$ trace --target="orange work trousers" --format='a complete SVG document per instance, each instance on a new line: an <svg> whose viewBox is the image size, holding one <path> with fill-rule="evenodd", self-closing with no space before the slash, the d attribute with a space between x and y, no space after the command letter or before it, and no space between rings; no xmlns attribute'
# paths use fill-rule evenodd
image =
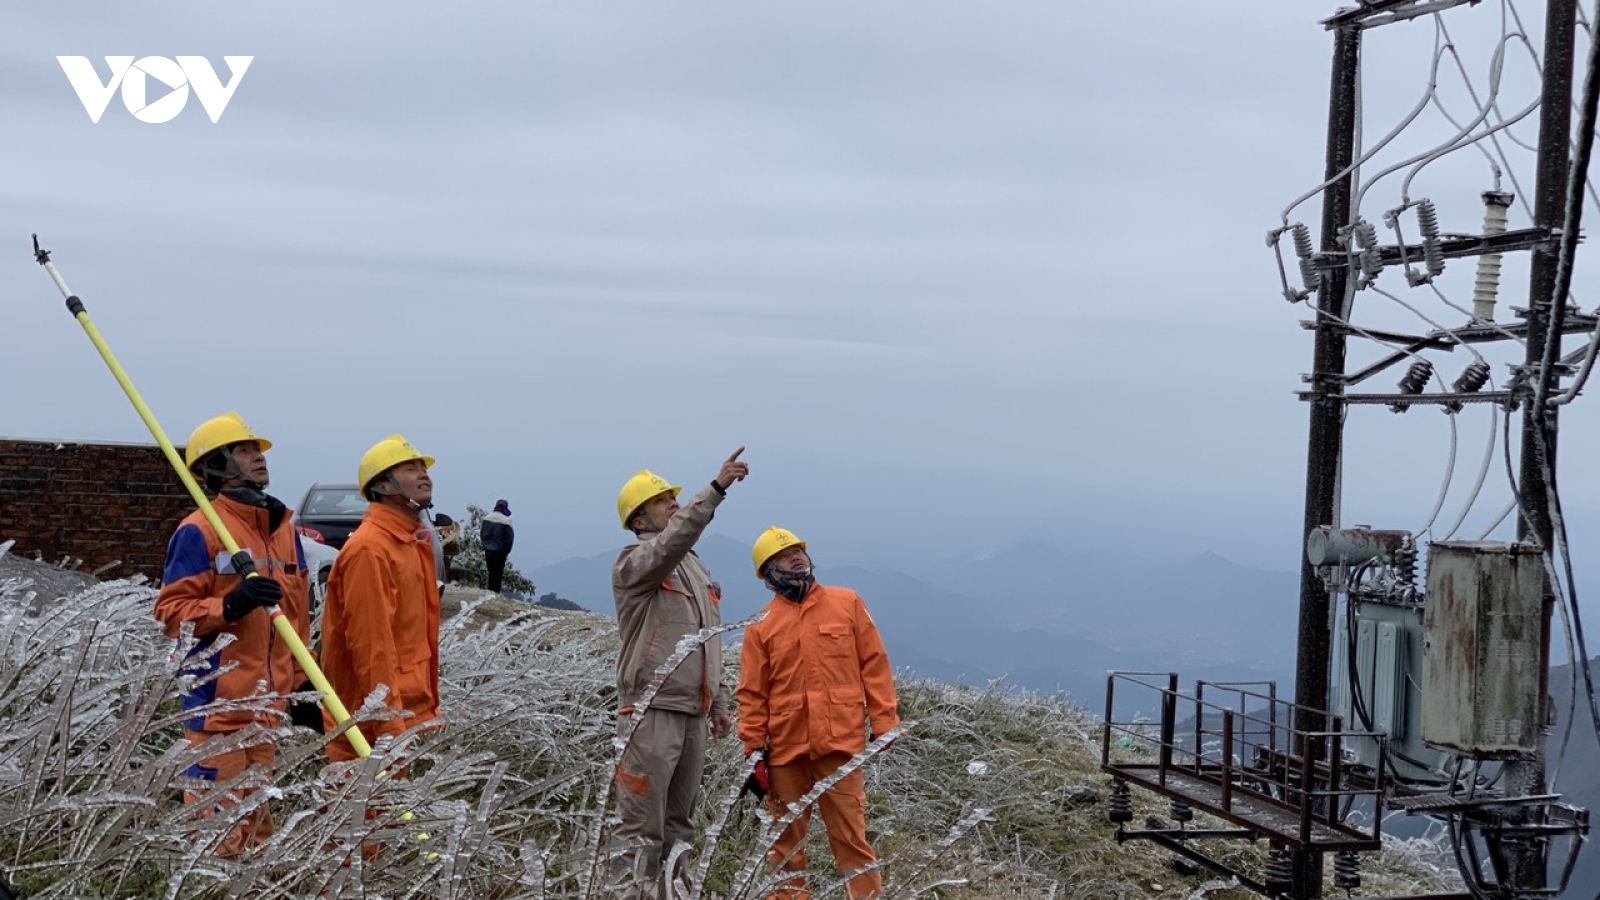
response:
<svg viewBox="0 0 1600 900"><path fill-rule="evenodd" d="M866 836L866 798L862 771L857 769L825 792L817 801L838 870L842 873L859 871L875 864L877 857ZM832 753L816 759L803 758L783 765L770 766L769 802L774 816L782 816L790 804L798 800L851 759L850 753ZM811 900L805 872L807 863L804 848L812 810L807 808L782 834L768 853L773 874L794 873L781 881L767 900ZM853 900L874 900L882 895L882 877L877 869L851 877L848 896Z"/></svg>
<svg viewBox="0 0 1600 900"><path fill-rule="evenodd" d="M275 761L276 749L272 743L260 743L208 758L188 770L185 774L213 782L226 782L238 777L253 765L269 770ZM217 856L236 859L246 850L266 843L274 832L274 824L267 806L263 803L239 820L216 849ZM204 814L211 815L236 806L238 801L215 791L191 791L185 793L185 804L209 804L214 808ZM192 746L198 749L210 740L223 734L185 729L185 736ZM240 798L247 797L255 792L255 788L235 788L232 792Z"/></svg>

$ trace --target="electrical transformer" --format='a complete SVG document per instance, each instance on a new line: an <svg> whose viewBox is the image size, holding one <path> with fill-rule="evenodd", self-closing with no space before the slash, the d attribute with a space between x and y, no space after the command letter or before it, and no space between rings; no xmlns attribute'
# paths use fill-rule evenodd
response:
<svg viewBox="0 0 1600 900"><path fill-rule="evenodd" d="M1429 746L1477 758L1502 759L1534 756L1541 743L1539 683L1543 669L1543 564L1539 548L1533 545L1483 542L1430 543L1423 642L1422 736Z"/></svg>

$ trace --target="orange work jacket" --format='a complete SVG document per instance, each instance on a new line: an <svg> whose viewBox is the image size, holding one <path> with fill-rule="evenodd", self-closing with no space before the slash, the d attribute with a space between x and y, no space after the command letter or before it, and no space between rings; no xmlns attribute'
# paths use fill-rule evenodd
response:
<svg viewBox="0 0 1600 900"><path fill-rule="evenodd" d="M254 610L231 624L223 618L223 598L243 581L234 570L231 558L209 521L198 510L186 517L170 539L154 615L169 636L177 638L187 622L198 640L189 670L196 686L183 692L182 707L189 712L216 702L245 699L264 690L281 694L294 692L307 680L286 643L281 639L265 610ZM219 495L211 505L239 547L249 552L260 576L279 582L284 595L279 607L303 641L309 642L309 593L303 553L289 512L278 505L280 519L276 529L271 528L271 511ZM237 710L206 715L198 712L185 723L192 731L231 732L257 721L276 728L283 719L264 711ZM235 639L218 651L212 649L218 638L228 633ZM284 700L270 704L279 711L286 709Z"/></svg>
<svg viewBox="0 0 1600 900"><path fill-rule="evenodd" d="M362 731L370 743L382 734L396 735L439 716L439 649L440 601L431 532L421 521L381 503L369 504L363 521L343 547L330 574L323 624L322 668L333 688L352 715L379 684L388 685L387 707L414 714L410 717L362 725ZM329 759L342 762L357 758L353 747L342 737L328 744ZM324 710L325 725L334 728L333 715Z"/></svg>
<svg viewBox="0 0 1600 900"><path fill-rule="evenodd" d="M800 604L777 595L768 605L765 619L745 631L738 696L739 735L747 753L767 749L769 763L781 766L801 758L818 758L831 753L861 753L866 747L868 725L874 734L882 734L900 724L892 671L881 637L860 596L849 589L816 585Z"/></svg>

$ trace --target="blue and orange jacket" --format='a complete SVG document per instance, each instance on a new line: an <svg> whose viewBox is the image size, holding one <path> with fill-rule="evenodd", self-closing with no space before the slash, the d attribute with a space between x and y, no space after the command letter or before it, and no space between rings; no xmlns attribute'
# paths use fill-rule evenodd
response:
<svg viewBox="0 0 1600 900"><path fill-rule="evenodd" d="M191 623L199 643L191 656L201 668L185 670L197 685L182 696L184 710L196 710L213 702L246 699L266 692L282 694L296 691L307 679L285 642L279 637L265 610L254 610L233 624L223 618L223 598L241 582L227 551L209 522L198 510L186 517L169 541L163 579L153 615L175 639L185 623ZM272 530L270 511L219 495L213 502L215 511L241 549L249 551L261 576L279 582L284 594L280 607L303 641L309 642L310 610L304 555L292 523L292 514L284 509L276 528ZM231 732L257 721L274 727L283 721L269 713L237 710L190 717L186 724L192 731ZM212 649L223 634L235 638L218 652ZM280 699L271 705L281 711L286 704Z"/></svg>
<svg viewBox="0 0 1600 900"><path fill-rule="evenodd" d="M370 744L381 734L397 735L440 716L439 661L440 598L431 531L418 520L377 502L369 504L363 521L340 552L330 576L323 626L322 663L325 675L348 710L354 712L380 683L388 686L387 707L414 715L360 726ZM353 747L342 737L328 743L328 756L335 762L356 759ZM323 712L326 725L333 727L332 714Z"/></svg>

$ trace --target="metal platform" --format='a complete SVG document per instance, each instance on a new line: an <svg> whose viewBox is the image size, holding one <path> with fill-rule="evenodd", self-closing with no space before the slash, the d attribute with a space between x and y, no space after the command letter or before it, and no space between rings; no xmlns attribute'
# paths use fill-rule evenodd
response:
<svg viewBox="0 0 1600 900"><path fill-rule="evenodd" d="M1338 717L1278 700L1273 684L1198 682L1192 693L1179 692L1176 673L1113 673L1108 677L1105 724L1102 736L1102 770L1121 783L1146 789L1230 823L1283 849L1329 852L1379 850L1386 772L1350 772L1344 767L1342 747L1353 737L1384 742L1382 733L1344 731ZM1327 730L1296 729L1297 722L1332 723ZM1350 813L1359 807L1367 827L1351 824ZM1141 713L1142 709L1160 710L1154 721Z"/></svg>
<svg viewBox="0 0 1600 900"><path fill-rule="evenodd" d="M1105 770L1114 777L1183 802L1250 831L1276 844L1292 849L1345 850L1367 851L1381 848L1381 839L1355 828L1338 823L1330 824L1306 813L1310 805L1294 805L1266 797L1237 783L1229 790L1219 773L1208 772L1201 775L1171 768L1162 774L1159 766L1111 765Z"/></svg>

